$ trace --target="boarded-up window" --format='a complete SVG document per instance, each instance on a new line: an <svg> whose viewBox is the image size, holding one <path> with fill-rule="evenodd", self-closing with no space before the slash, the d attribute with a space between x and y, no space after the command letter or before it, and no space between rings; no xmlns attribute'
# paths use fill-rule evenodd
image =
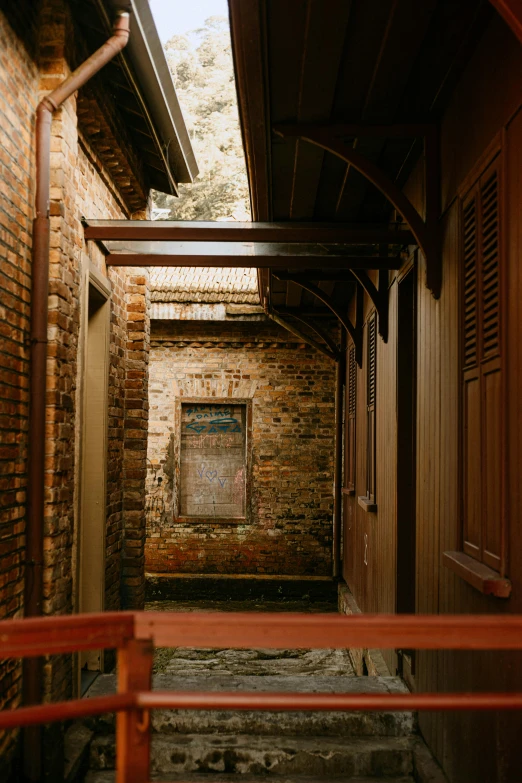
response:
<svg viewBox="0 0 522 783"><path fill-rule="evenodd" d="M233 402L229 404L183 403L181 409L180 490L180 516L214 518L245 518L246 488L246 405Z"/></svg>
<svg viewBox="0 0 522 783"><path fill-rule="evenodd" d="M370 502L375 503L376 443L376 370L377 348L377 333L376 314L374 313L369 320L367 326L367 360L366 364L367 374L367 460L366 483L366 497Z"/></svg>
<svg viewBox="0 0 522 783"><path fill-rule="evenodd" d="M345 387L346 393L345 416L345 471L344 488L350 491L355 491L355 442L356 426L355 422L356 406L356 373L355 346L351 343L348 348L346 370L346 383Z"/></svg>
<svg viewBox="0 0 522 783"><path fill-rule="evenodd" d="M502 571L502 473L503 451L502 426L502 373L500 295L501 230L500 221L500 163L498 157L480 177L475 185L462 201L461 209L462 231L462 336L462 394L463 420L462 437L463 477L463 551L498 571Z"/></svg>

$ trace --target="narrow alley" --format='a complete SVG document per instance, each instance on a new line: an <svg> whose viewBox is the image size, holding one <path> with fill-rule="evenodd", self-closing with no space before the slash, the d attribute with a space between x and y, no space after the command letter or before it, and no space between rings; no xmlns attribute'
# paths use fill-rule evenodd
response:
<svg viewBox="0 0 522 783"><path fill-rule="evenodd" d="M520 783L522 715L522 312L522 2L516 0L19 0L0 0L0 783L259 783L267 778L286 783Z"/></svg>

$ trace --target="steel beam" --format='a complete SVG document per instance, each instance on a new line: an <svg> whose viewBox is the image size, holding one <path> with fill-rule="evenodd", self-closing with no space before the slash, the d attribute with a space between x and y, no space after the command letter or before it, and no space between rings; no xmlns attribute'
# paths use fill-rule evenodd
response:
<svg viewBox="0 0 522 783"><path fill-rule="evenodd" d="M106 241L169 241L291 243L352 244L356 245L375 244L407 245L416 243L411 231L400 229L391 229L387 226L361 226L357 227L331 223L248 223L189 221L116 221L88 221L84 228L85 238L89 240Z"/></svg>
<svg viewBox="0 0 522 783"><path fill-rule="evenodd" d="M278 256L262 255L258 256L250 255L163 255L159 253L150 254L134 253L109 253L105 259L107 266L152 267L202 267L233 268L286 269L306 270L317 269L320 274L316 274L313 279L319 280L338 279L342 281L343 277L328 277L329 273L320 271L326 269L338 269L343 270L358 269L362 270L385 269L400 269L400 263L395 258L390 259L375 257L329 256L306 256L302 255L292 256L282 255Z"/></svg>

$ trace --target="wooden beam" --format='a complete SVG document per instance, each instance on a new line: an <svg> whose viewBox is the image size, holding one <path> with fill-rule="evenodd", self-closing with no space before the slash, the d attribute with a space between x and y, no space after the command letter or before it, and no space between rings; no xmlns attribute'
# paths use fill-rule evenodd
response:
<svg viewBox="0 0 522 783"><path fill-rule="evenodd" d="M339 349L335 342L324 328L318 325L312 321L300 315L293 313L291 317L316 332L321 337L331 350L333 354L338 355Z"/></svg>
<svg viewBox="0 0 522 783"><path fill-rule="evenodd" d="M246 223L191 221L116 221L87 221L84 230L86 239L102 241L173 241L287 243L307 243L361 245L372 244L403 245L416 244L411 231L399 229L395 230L385 226L376 227L363 225L356 227L332 223Z"/></svg>
<svg viewBox="0 0 522 783"><path fill-rule="evenodd" d="M335 126L294 125L290 126L279 125L274 127L274 131L285 138L297 137L328 151L342 159L370 181L385 196L407 223L425 257L427 266L437 270L440 266L440 256L436 239L436 226L430 213L430 225L424 220L405 194L381 168L368 158L360 154L344 135L336 135ZM430 131L426 136L426 145L430 152L429 169L431 183L434 177L438 180L439 173L436 161L436 134ZM431 195L430 206L435 202L436 186L428 184L428 189ZM441 275L436 270L433 274L435 279ZM439 291L435 285L434 296L438 296ZM431 283L429 271L427 280Z"/></svg>
<svg viewBox="0 0 522 783"><path fill-rule="evenodd" d="M274 276L280 280L293 280L298 273L300 278L305 280L320 281L349 282L355 282L355 277L350 269L342 270L326 270L318 269L316 270L307 270L299 273L288 271L279 271L274 272Z"/></svg>
<svg viewBox="0 0 522 783"><path fill-rule="evenodd" d="M354 270L352 274L369 296L376 308L378 316L378 332L386 344L388 337L388 280L384 278L385 272L379 272L379 287L377 288L366 272L359 270Z"/></svg>
<svg viewBox="0 0 522 783"><path fill-rule="evenodd" d="M313 283L307 280L302 280L297 276L292 280L312 294L326 305L339 320L343 326L350 335L355 344L357 340L357 334L355 328L345 313L344 314L329 296Z"/></svg>
<svg viewBox="0 0 522 783"><path fill-rule="evenodd" d="M522 42L522 4L521 0L489 0L493 6L513 32L520 42Z"/></svg>
<svg viewBox="0 0 522 783"><path fill-rule="evenodd" d="M278 124L273 127L275 133L282 136L303 137L319 129L344 139L351 139L363 137L390 138L416 138L423 137L434 127L430 124L414 123L392 124L376 125L360 123L344 124L320 124L294 123L292 124Z"/></svg>
<svg viewBox="0 0 522 783"><path fill-rule="evenodd" d="M297 337L304 342L310 345L318 351L336 362L338 361L338 352L336 347L334 351L330 350L327 346L320 343L310 336L305 334L292 324L290 324L285 320L274 310L270 310L266 313L272 320Z"/></svg>

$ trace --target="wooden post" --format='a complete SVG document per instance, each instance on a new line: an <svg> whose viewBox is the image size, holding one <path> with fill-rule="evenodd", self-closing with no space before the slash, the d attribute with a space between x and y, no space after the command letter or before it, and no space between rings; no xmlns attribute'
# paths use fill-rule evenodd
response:
<svg viewBox="0 0 522 783"><path fill-rule="evenodd" d="M149 711L140 709L134 709L117 713L116 734L116 783L148 783L150 775L150 728ZM118 650L118 693L151 691L152 682L153 642L148 639L144 640L130 639L125 646Z"/></svg>

